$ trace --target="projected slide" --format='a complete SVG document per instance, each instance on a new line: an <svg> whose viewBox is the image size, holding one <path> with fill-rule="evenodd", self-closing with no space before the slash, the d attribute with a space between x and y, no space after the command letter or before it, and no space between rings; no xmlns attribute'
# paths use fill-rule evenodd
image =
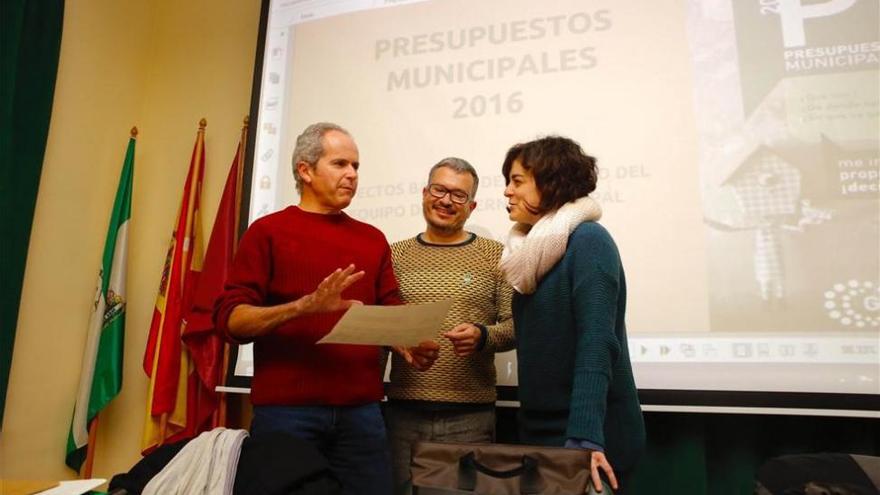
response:
<svg viewBox="0 0 880 495"><path fill-rule="evenodd" d="M599 160L600 176L595 198L605 210L601 221L617 240L627 273L629 346L639 388L879 394L880 390L880 236L880 180L878 95L880 58L878 2L871 0L658 0L650 2L493 0L294 2L271 2L262 71L249 220L297 203L290 162L295 136L309 123L331 120L349 129L360 147L361 164L358 193L347 214L379 227L392 242L422 231L421 194L430 166L448 155L470 160L481 176L476 208L466 228L474 233L504 241L509 229L500 165L510 145L550 133L572 137ZM514 352L497 358L500 384L516 384ZM244 351L238 372L248 374L248 352Z"/></svg>

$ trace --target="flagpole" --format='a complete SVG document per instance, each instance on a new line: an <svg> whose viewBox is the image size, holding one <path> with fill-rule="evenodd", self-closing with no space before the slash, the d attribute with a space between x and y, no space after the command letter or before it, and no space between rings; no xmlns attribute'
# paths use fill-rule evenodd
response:
<svg viewBox="0 0 880 495"><path fill-rule="evenodd" d="M249 123L249 114L243 118L243 124L240 139L239 162L237 172L235 193L235 218L233 236L233 256L237 249L239 237L239 232L241 204L241 190L243 174L246 145ZM227 423L227 412L228 404L226 392L220 392L220 401L215 421L215 426L225 427ZM230 351L230 347L229 343L224 341L223 346L223 355L221 371L220 383L225 385L229 367Z"/></svg>
<svg viewBox="0 0 880 495"><path fill-rule="evenodd" d="M243 119L243 126L241 131L240 144L239 166L237 171L235 205L235 228L233 232L233 255L237 249L239 238L240 213L243 173L247 138L249 123L249 117L247 114Z"/></svg>
<svg viewBox="0 0 880 495"><path fill-rule="evenodd" d="M98 418L99 414L96 414L91 423L89 429L87 451L86 457L81 475L81 479L91 479L92 477L93 464L95 451L98 425Z"/></svg>
<svg viewBox="0 0 880 495"><path fill-rule="evenodd" d="M164 445L166 439L167 423L168 417L168 413L162 413L160 417L159 440L157 446L161 446Z"/></svg>

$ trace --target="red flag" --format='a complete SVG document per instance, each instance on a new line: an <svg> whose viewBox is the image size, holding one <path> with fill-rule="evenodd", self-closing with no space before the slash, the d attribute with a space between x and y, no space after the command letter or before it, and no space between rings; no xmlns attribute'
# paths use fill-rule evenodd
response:
<svg viewBox="0 0 880 495"><path fill-rule="evenodd" d="M221 336L215 332L212 318L213 308L215 300L223 290L227 277L231 270L238 236L240 194L246 129L245 125L221 198L192 305L190 310L186 315L182 339L194 362L203 387L208 395L216 398L215 387L222 383L224 370L223 357L224 342ZM211 411L199 411L200 414L211 414L216 408L216 400Z"/></svg>
<svg viewBox="0 0 880 495"><path fill-rule="evenodd" d="M181 344L183 317L191 306L202 265L203 252L200 213L200 199L205 160L204 145L205 119L202 119L195 143L173 234L166 257L143 363L144 369L150 379L142 450L147 451L158 445L193 436L203 429L203 424L197 422L198 408L204 400L195 368L188 354Z"/></svg>

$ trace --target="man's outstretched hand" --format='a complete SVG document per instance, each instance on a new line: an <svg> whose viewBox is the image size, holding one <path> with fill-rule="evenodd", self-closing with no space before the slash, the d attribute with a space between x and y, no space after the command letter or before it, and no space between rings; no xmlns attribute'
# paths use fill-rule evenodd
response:
<svg viewBox="0 0 880 495"><path fill-rule="evenodd" d="M303 297L303 313L309 313L332 312L345 310L355 304L363 304L359 301L342 299L341 294L344 290L362 278L366 272L362 271L355 272L355 265L351 264L344 269L339 268L325 278L318 286L315 291Z"/></svg>
<svg viewBox="0 0 880 495"><path fill-rule="evenodd" d="M233 308L228 319L228 331L233 337L241 339L249 339L270 333L280 325L295 318L314 313L340 311L346 310L353 305L362 303L356 300L345 300L341 298L341 293L364 276L364 271L355 272L355 267L352 263L345 269L339 268L322 280L314 291L298 299L277 305L264 307L245 304L240 304Z"/></svg>

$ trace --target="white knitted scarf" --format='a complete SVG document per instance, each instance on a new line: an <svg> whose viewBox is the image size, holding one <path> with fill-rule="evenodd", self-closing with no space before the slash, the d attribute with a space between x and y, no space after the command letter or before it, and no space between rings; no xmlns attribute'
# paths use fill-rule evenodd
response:
<svg viewBox="0 0 880 495"><path fill-rule="evenodd" d="M521 294L532 294L536 289L538 284L543 277L564 255L571 232L580 224L586 221L596 221L602 216L601 206L591 198L586 196L565 204L556 210L544 215L532 226L522 223L516 223L511 229L500 263L500 268L506 280Z"/></svg>

